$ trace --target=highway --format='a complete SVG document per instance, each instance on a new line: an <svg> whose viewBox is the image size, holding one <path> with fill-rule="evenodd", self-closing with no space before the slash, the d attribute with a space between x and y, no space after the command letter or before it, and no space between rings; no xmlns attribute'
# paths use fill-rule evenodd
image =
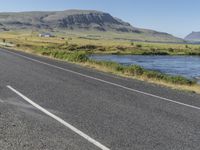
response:
<svg viewBox="0 0 200 150"><path fill-rule="evenodd" d="M88 150L187 150L200 150L200 95L196 94L179 91L141 81L124 78L69 63L50 59L12 50L0 49L0 150Z"/></svg>

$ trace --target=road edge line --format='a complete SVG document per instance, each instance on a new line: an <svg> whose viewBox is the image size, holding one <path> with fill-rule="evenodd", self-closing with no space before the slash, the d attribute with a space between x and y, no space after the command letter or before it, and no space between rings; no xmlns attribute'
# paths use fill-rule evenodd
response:
<svg viewBox="0 0 200 150"><path fill-rule="evenodd" d="M96 146L97 147L103 150L111 150L99 142L89 136L73 126L65 121L59 117L48 111L47 110L36 103L34 102L30 99L15 89L9 85L7 85L8 90L9 89L22 98L27 102L45 114L50 117L57 121L77 134L85 139L89 142Z"/></svg>

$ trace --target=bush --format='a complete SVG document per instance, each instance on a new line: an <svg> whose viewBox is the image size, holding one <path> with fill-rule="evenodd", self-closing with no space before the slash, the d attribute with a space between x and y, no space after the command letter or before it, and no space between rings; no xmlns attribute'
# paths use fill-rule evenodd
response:
<svg viewBox="0 0 200 150"><path fill-rule="evenodd" d="M136 76L141 75L144 73L144 69L141 67L137 65L130 65L132 66L128 66L126 69L126 71L128 74Z"/></svg>
<svg viewBox="0 0 200 150"><path fill-rule="evenodd" d="M195 83L195 82L191 80L181 76L165 76L164 79L168 82L170 82L176 84L187 85L191 85Z"/></svg>
<svg viewBox="0 0 200 150"><path fill-rule="evenodd" d="M58 50L48 50L50 51L46 50L48 51L42 51L41 53L42 55L51 56L55 58L69 60L67 61L78 62L84 62L88 60L89 59L86 53L84 52L77 52L79 51L73 52L69 52Z"/></svg>
<svg viewBox="0 0 200 150"><path fill-rule="evenodd" d="M141 55L169 55L169 53L165 52L142 52Z"/></svg>
<svg viewBox="0 0 200 150"><path fill-rule="evenodd" d="M156 49L151 47L150 49L153 53L154 51L155 53Z"/></svg>
<svg viewBox="0 0 200 150"><path fill-rule="evenodd" d="M51 52L49 51L44 51L40 53L43 54L41 55L47 56L51 55Z"/></svg>
<svg viewBox="0 0 200 150"><path fill-rule="evenodd" d="M195 84L195 81L191 80L181 76L175 76L163 74L159 72L155 71L145 71L144 75L148 78L152 78L160 80L163 80L170 83L177 84L186 85L190 85Z"/></svg>
<svg viewBox="0 0 200 150"><path fill-rule="evenodd" d="M128 48L121 46L117 46L116 49L122 51L124 51Z"/></svg>
<svg viewBox="0 0 200 150"><path fill-rule="evenodd" d="M170 51L168 52L174 52L174 49L172 48L167 49Z"/></svg>
<svg viewBox="0 0 200 150"><path fill-rule="evenodd" d="M81 49L84 50L82 49L87 50L93 50L97 48L99 46L93 45L84 45L79 47L77 48L79 49Z"/></svg>
<svg viewBox="0 0 200 150"><path fill-rule="evenodd" d="M65 44L67 47L69 45L68 41L66 41Z"/></svg>
<svg viewBox="0 0 200 150"><path fill-rule="evenodd" d="M125 69L125 66L122 65L114 62L108 61L99 61L91 60L89 61L95 64L109 68L115 71L118 71L123 73Z"/></svg>
<svg viewBox="0 0 200 150"><path fill-rule="evenodd" d="M143 46L141 44L137 44L136 46L137 48L141 48Z"/></svg>
<svg viewBox="0 0 200 150"><path fill-rule="evenodd" d="M145 71L144 75L148 78L162 79L164 78L164 75L162 73L154 71Z"/></svg>
<svg viewBox="0 0 200 150"><path fill-rule="evenodd" d="M77 49L78 45L76 44L70 44L67 46L67 50L72 51L78 50Z"/></svg>
<svg viewBox="0 0 200 150"><path fill-rule="evenodd" d="M66 58L68 61L77 62L85 62L89 59L87 55L85 54L87 53L81 52L76 52L68 54Z"/></svg>

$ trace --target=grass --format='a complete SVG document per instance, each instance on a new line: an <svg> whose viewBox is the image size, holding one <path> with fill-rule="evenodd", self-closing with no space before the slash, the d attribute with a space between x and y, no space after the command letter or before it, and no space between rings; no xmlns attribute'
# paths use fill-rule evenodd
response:
<svg viewBox="0 0 200 150"><path fill-rule="evenodd" d="M116 40L116 34L112 39L111 36L113 35L98 35L90 33L91 34L85 35L82 33L78 34L78 33L59 34L54 38L42 38L37 36L38 32L23 31L7 32L0 33L0 39L2 39L2 42L10 43L14 45L13 49L21 50L32 53L49 57L57 59L69 61L75 63L97 69L103 71L108 72L122 76L137 79L162 85L174 88L200 93L200 86L193 81L180 76L172 76L164 74L154 71L147 70L141 67L136 65L128 66L124 66L117 63L104 61L98 61L90 60L88 57L89 54L118 54L122 55L126 54L139 55L200 55L200 45L180 44L149 43L143 42L135 42L127 40Z"/></svg>
<svg viewBox="0 0 200 150"><path fill-rule="evenodd" d="M168 75L155 71L150 71L145 69L140 66L136 65L126 66L113 62L105 61L100 61L88 60L88 63L93 65L93 66L97 65L100 67L106 68L113 71L113 72L117 72L119 74L123 74L129 76L135 77L135 78L139 77L140 78L144 78L150 80L152 79L162 81L167 83L183 85L187 85L190 86L196 84L196 82L192 80L185 78L181 76L174 76Z"/></svg>
<svg viewBox="0 0 200 150"><path fill-rule="evenodd" d="M86 54L85 52L79 52L75 51L77 52L73 52L69 53L71 52L59 51L51 51L45 52L45 51L41 53L42 55L49 56L55 58L64 60L72 62L84 62L89 60L89 59Z"/></svg>
<svg viewBox="0 0 200 150"><path fill-rule="evenodd" d="M42 48L40 47L52 48L61 50L72 51L77 49L82 50L88 51L92 53L99 54L118 54L125 55L123 54L142 55L200 55L200 45L182 44L151 43L143 42L135 42L131 40L131 36L126 34L108 33L102 33L100 34L95 32L93 33L81 32L79 33L75 32L61 33L57 33L57 37L53 38L42 38L37 36L39 32L25 31L11 31L9 32L4 32L0 33L0 40L6 39L5 40L13 43L18 44L18 47L25 48L33 47L37 47Z"/></svg>

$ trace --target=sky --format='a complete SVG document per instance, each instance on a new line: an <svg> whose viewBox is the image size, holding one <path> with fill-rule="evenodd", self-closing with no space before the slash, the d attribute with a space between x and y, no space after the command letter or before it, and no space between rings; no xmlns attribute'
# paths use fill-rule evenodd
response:
<svg viewBox="0 0 200 150"><path fill-rule="evenodd" d="M151 29L155 30L169 33L179 37L184 37L188 34L193 31L200 31L200 0L0 0L0 12L9 12L32 11L50 11L55 10L57 11L62 10L73 9L77 9L98 10L110 13L112 15L132 24L133 26L143 28Z"/></svg>

